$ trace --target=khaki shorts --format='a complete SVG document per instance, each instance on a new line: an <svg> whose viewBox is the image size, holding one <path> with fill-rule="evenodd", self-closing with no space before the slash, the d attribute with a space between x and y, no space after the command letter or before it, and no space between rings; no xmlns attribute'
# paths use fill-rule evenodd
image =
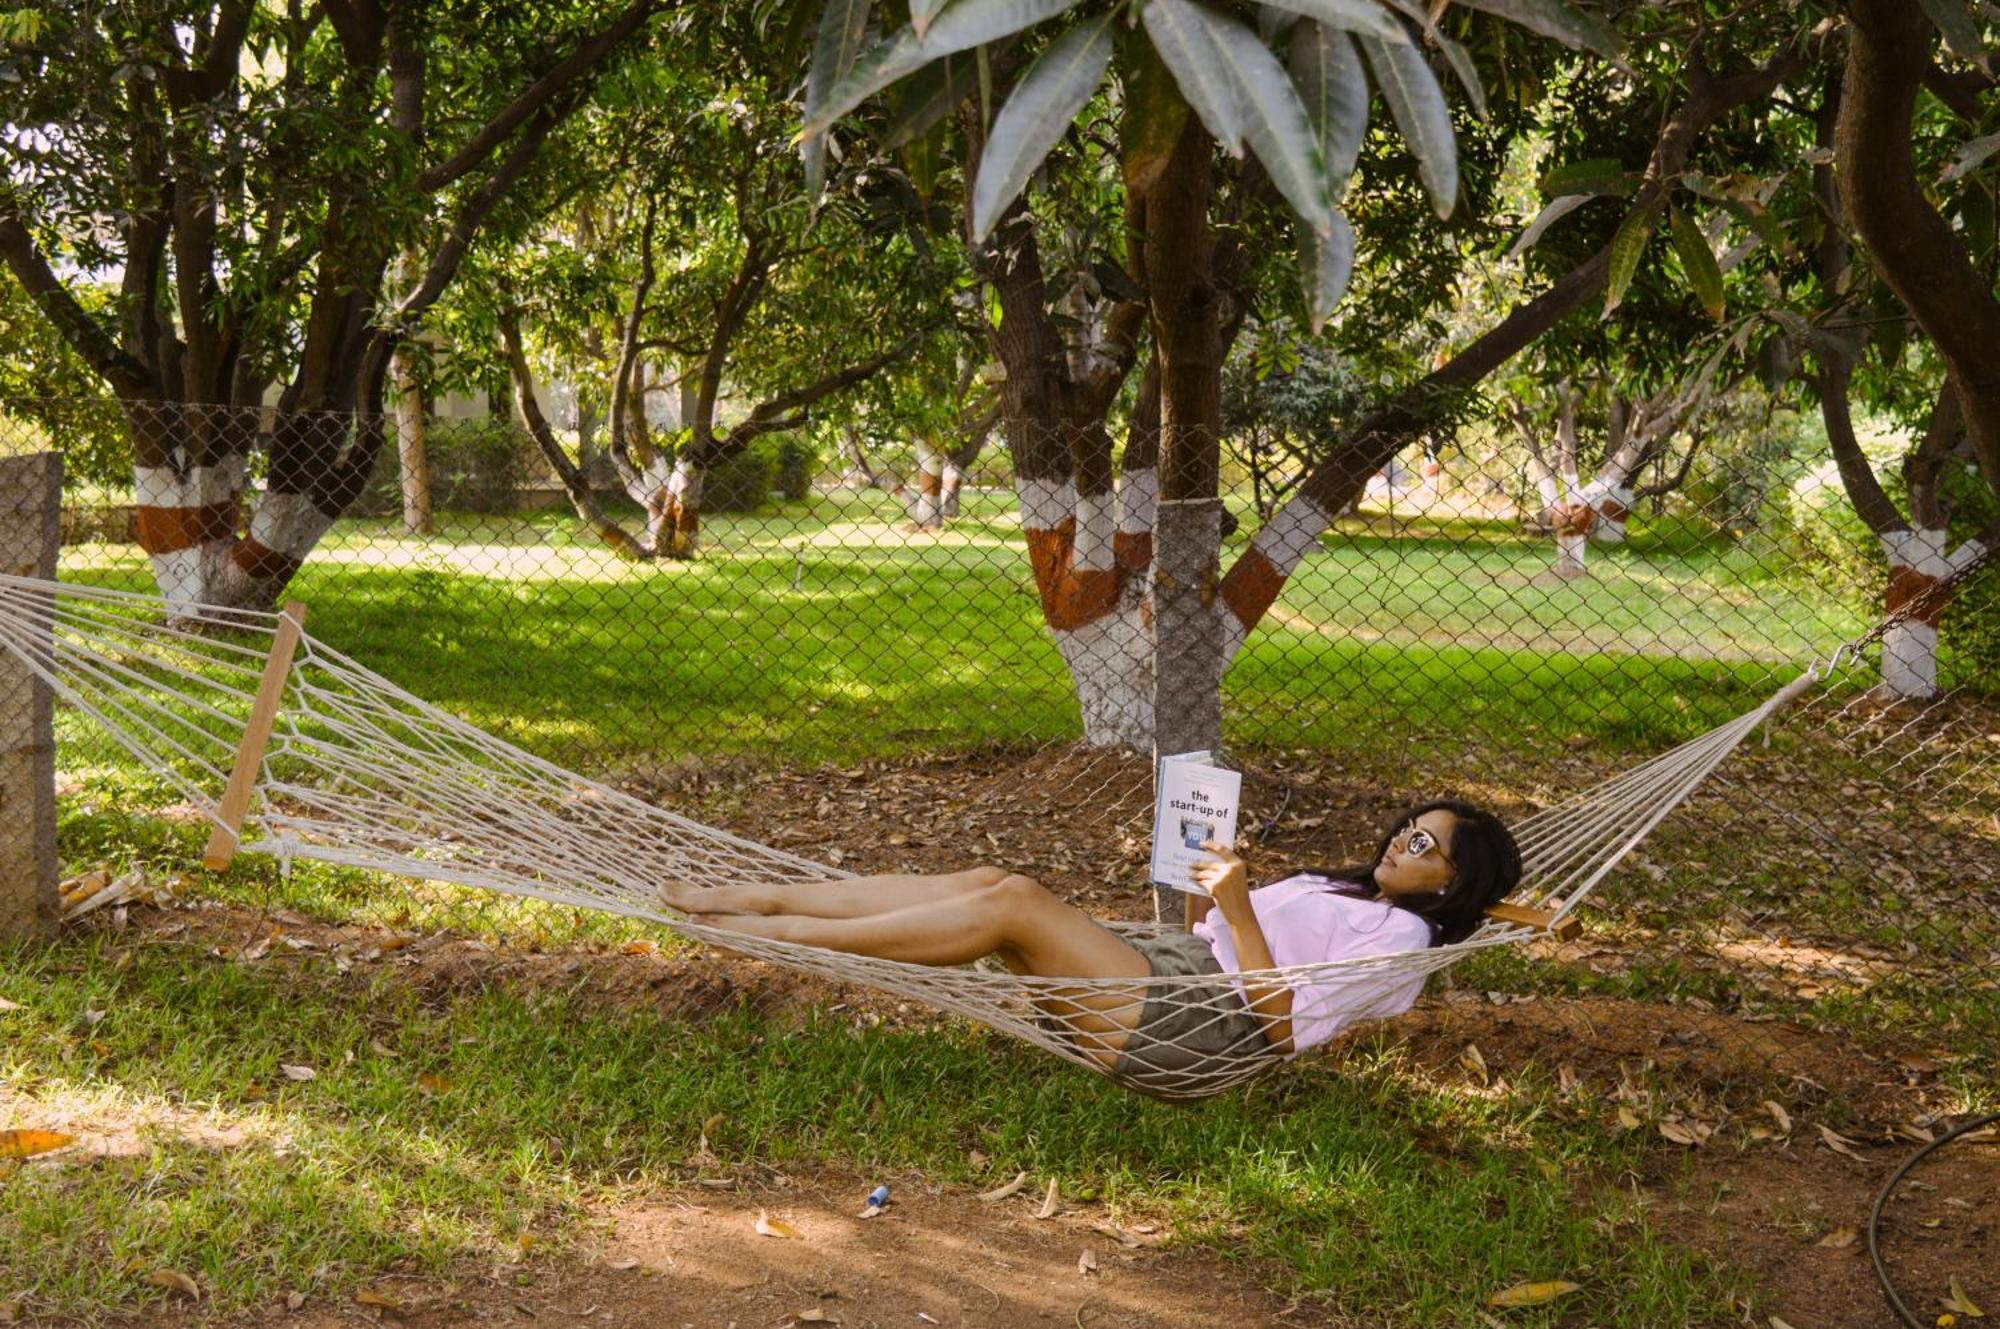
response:
<svg viewBox="0 0 2000 1329"><path fill-rule="evenodd" d="M1173 1098L1199 1096L1211 1081L1216 1089L1263 1069L1262 1059L1279 1056L1264 1034L1262 1023L1248 1010L1233 982L1226 978L1206 941L1187 932L1171 932L1127 941L1147 959L1153 977L1216 975L1216 983L1150 987L1138 1020L1109 1075L1119 1083L1140 1093Z"/></svg>

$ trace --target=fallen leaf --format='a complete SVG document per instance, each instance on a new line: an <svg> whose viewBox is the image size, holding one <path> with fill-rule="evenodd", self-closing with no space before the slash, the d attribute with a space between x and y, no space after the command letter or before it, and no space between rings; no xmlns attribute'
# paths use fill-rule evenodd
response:
<svg viewBox="0 0 2000 1329"><path fill-rule="evenodd" d="M1528 1307L1544 1305L1580 1288L1578 1283L1557 1280L1519 1284L1489 1296L1486 1305L1494 1307Z"/></svg>
<svg viewBox="0 0 2000 1329"><path fill-rule="evenodd" d="M355 1294L354 1301L360 1305L374 1307L400 1313L404 1310L403 1304L393 1298L370 1289L363 1289Z"/></svg>
<svg viewBox="0 0 2000 1329"><path fill-rule="evenodd" d="M1790 1133L1793 1124L1791 1117L1783 1106L1773 1100L1765 1100L1762 1105L1783 1133Z"/></svg>
<svg viewBox="0 0 2000 1329"><path fill-rule="evenodd" d="M1794 1329L1793 1325L1776 1315L1769 1316L1769 1329Z"/></svg>
<svg viewBox="0 0 2000 1329"><path fill-rule="evenodd" d="M73 1142L74 1137L63 1133L37 1130L17 1129L0 1131L0 1159L12 1159L29 1157L59 1149Z"/></svg>
<svg viewBox="0 0 2000 1329"><path fill-rule="evenodd" d="M200 1288L193 1279L184 1273L177 1270L161 1268L148 1273L142 1280L146 1284L178 1292L192 1299L200 1300Z"/></svg>
<svg viewBox="0 0 2000 1329"><path fill-rule="evenodd" d="M1098 1265L1094 1252L1086 1247L1081 1253L1077 1262L1077 1270L1079 1274L1089 1274L1097 1271Z"/></svg>
<svg viewBox="0 0 2000 1329"><path fill-rule="evenodd" d="M391 936L383 940L376 949L380 953L386 953L396 951L412 945L418 938L414 936Z"/></svg>
<svg viewBox="0 0 2000 1329"><path fill-rule="evenodd" d="M787 1239L801 1239L802 1235L799 1230L784 1221L771 1219L765 1210L760 1210L755 1225L755 1230L758 1235Z"/></svg>
<svg viewBox="0 0 2000 1329"><path fill-rule="evenodd" d="M1973 1318L1984 1318L1985 1312L1971 1301L1965 1292L1957 1276L1949 1277L1949 1297L1943 1300L1943 1304L1947 1310Z"/></svg>
<svg viewBox="0 0 2000 1329"><path fill-rule="evenodd" d="M397 1056L396 1052L378 1039L371 1040L370 1049L377 1055L393 1059Z"/></svg>
<svg viewBox="0 0 2000 1329"><path fill-rule="evenodd" d="M820 1308L815 1307L795 1314L792 1318L796 1321L802 1323L815 1323L836 1324L840 1323L837 1317Z"/></svg>
<svg viewBox="0 0 2000 1329"><path fill-rule="evenodd" d="M1852 1148L1855 1142L1823 1125L1819 1125L1818 1129L1823 1141L1830 1149L1859 1161L1867 1161Z"/></svg>
<svg viewBox="0 0 2000 1329"><path fill-rule="evenodd" d="M418 1088L427 1095L435 1096L446 1093L451 1087L450 1081L444 1077L429 1073L418 1075L416 1082Z"/></svg>
<svg viewBox="0 0 2000 1329"><path fill-rule="evenodd" d="M1120 1228L1104 1223L1094 1223L1091 1230L1109 1238L1128 1248L1136 1247L1141 1244L1137 1236Z"/></svg>
<svg viewBox="0 0 2000 1329"><path fill-rule="evenodd" d="M287 1079L297 1082L307 1082L316 1079L317 1073L313 1068L302 1065L286 1064L281 1063L281 1071Z"/></svg>
<svg viewBox="0 0 2000 1329"><path fill-rule="evenodd" d="M1041 1207L1032 1216L1040 1221L1054 1217L1059 1210L1058 1180L1052 1178L1049 1184Z"/></svg>
<svg viewBox="0 0 2000 1329"><path fill-rule="evenodd" d="M1022 1170L1009 1182L1002 1186L979 1194L976 1198L982 1202L994 1202L1008 1198L1017 1193L1023 1188L1029 1179L1030 1173Z"/></svg>
<svg viewBox="0 0 2000 1329"><path fill-rule="evenodd" d="M1699 1138L1695 1132L1681 1123L1672 1121L1661 1121L1658 1125L1659 1134L1671 1141L1686 1146L1693 1146L1699 1144Z"/></svg>
<svg viewBox="0 0 2000 1329"><path fill-rule="evenodd" d="M1851 1226L1843 1226L1834 1229L1816 1243L1820 1247L1832 1249L1843 1249L1854 1244L1858 1237L1856 1229Z"/></svg>
<svg viewBox="0 0 2000 1329"><path fill-rule="evenodd" d="M1619 1124L1623 1129L1630 1130L1638 1129L1642 1124L1642 1120L1634 1109L1628 1105L1620 1105L1617 1111L1617 1119Z"/></svg>
<svg viewBox="0 0 2000 1329"><path fill-rule="evenodd" d="M1483 1084L1489 1079L1489 1071L1485 1059L1476 1044L1468 1043L1461 1054L1460 1063L1468 1070Z"/></svg>
<svg viewBox="0 0 2000 1329"><path fill-rule="evenodd" d="M285 1300L286 1306L289 1311L296 1312L302 1308L307 1299L304 1293L295 1290L288 1293Z"/></svg>
<svg viewBox="0 0 2000 1329"><path fill-rule="evenodd" d="M25 1009L23 1005L4 998L0 998L0 1012L4 1012L15 1011Z"/></svg>
<svg viewBox="0 0 2000 1329"><path fill-rule="evenodd" d="M636 956L655 954L658 949L657 943L649 939L641 939L626 943L622 950L623 955Z"/></svg>

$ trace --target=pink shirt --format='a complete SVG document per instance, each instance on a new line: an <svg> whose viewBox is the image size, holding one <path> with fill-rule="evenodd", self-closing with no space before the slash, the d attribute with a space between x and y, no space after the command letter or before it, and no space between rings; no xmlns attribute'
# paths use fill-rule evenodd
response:
<svg viewBox="0 0 2000 1329"><path fill-rule="evenodd" d="M1277 968L1428 949L1431 943L1431 925L1416 914L1375 900L1337 893L1326 878L1303 873L1249 892L1249 900ZM1292 1031L1295 1051L1319 1045L1358 1020L1393 1016L1411 1008L1422 989L1427 971L1367 966L1310 980L1293 979ZM1224 973L1241 971L1231 927L1216 908L1191 930L1208 943Z"/></svg>

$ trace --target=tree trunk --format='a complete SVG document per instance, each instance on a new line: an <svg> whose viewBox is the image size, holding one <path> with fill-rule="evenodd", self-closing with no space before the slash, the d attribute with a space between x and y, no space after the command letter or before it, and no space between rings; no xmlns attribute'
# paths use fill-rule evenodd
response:
<svg viewBox="0 0 2000 1329"><path fill-rule="evenodd" d="M1218 493L1221 410L1220 297L1213 274L1215 239L1209 224L1212 142L1196 118L1189 116L1168 162L1146 198L1146 256L1154 342L1160 382L1159 499L1153 542L1152 606L1155 631L1155 748L1162 753L1220 747L1221 736L1220 682L1226 641L1218 599L1221 506Z"/></svg>
<svg viewBox="0 0 2000 1329"><path fill-rule="evenodd" d="M407 349L400 348L392 357L391 370L397 391L396 410L397 443L404 529L410 534L429 535L433 529L431 489L426 450L424 401Z"/></svg>
<svg viewBox="0 0 2000 1329"><path fill-rule="evenodd" d="M913 525L920 530L940 530L944 523L944 470L948 459L925 439L916 441L916 474L911 485L905 489L905 502Z"/></svg>

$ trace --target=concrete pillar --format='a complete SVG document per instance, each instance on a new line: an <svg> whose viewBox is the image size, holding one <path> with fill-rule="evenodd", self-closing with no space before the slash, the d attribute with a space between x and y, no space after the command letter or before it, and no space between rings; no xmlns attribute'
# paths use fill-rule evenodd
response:
<svg viewBox="0 0 2000 1329"><path fill-rule="evenodd" d="M51 691L9 650L0 649L0 940L52 935L58 920L54 787L54 746ZM55 453L0 458L0 573L53 579L56 572L61 492L61 460Z"/></svg>

